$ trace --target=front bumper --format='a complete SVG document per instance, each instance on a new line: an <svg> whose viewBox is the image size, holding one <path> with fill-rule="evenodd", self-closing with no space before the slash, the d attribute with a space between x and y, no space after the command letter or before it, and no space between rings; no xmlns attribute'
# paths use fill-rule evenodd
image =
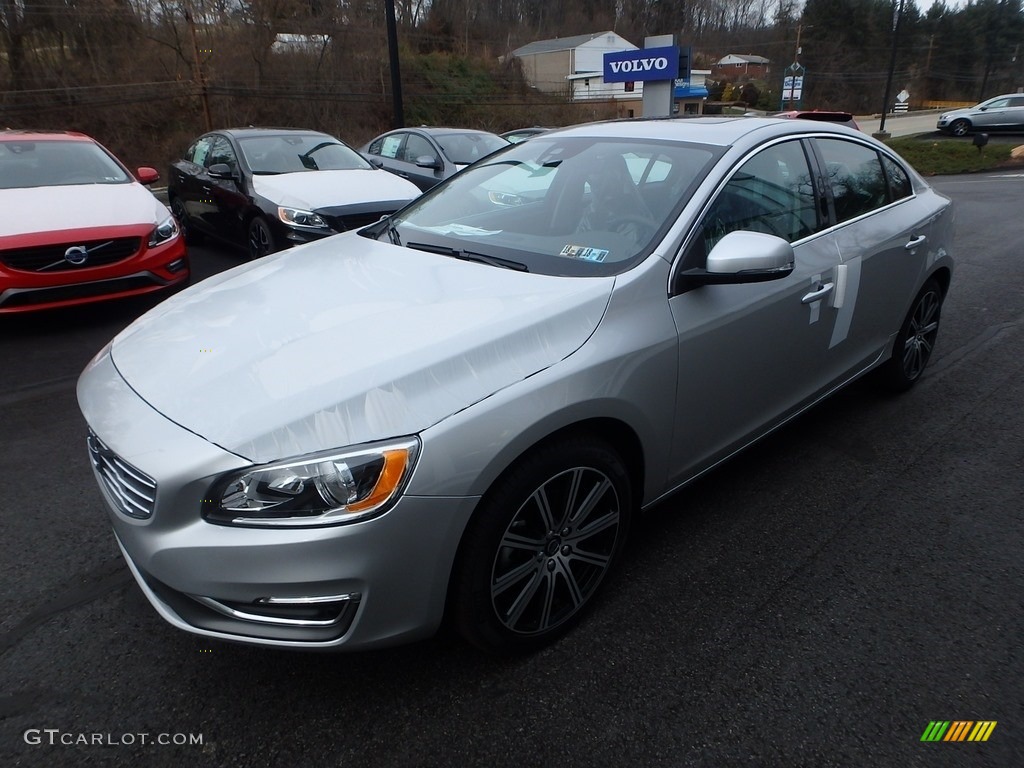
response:
<svg viewBox="0 0 1024 768"><path fill-rule="evenodd" d="M78 384L79 403L91 428L114 455L156 481L156 493L151 516L142 520L125 514L97 474L119 544L142 591L164 619L182 629L205 636L254 644L301 648L352 649L385 645L430 636L440 624L453 560L463 530L477 498L404 497L387 514L363 522L329 527L280 530L213 525L200 518L200 505L213 480L224 472L250 465L248 461L214 445L164 418L134 393L122 379L106 350L89 365Z"/></svg>
<svg viewBox="0 0 1024 768"><path fill-rule="evenodd" d="M189 262L184 241L180 236L150 249L145 243L148 233L144 231L139 235L142 245L137 253L116 263L93 267L88 265L72 270L45 272L11 268L0 261L0 314L15 313L86 304L167 290L187 283L190 275Z"/></svg>

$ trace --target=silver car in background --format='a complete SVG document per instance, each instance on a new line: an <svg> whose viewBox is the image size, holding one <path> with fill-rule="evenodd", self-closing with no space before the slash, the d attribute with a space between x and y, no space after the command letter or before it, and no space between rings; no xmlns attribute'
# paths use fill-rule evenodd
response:
<svg viewBox="0 0 1024 768"><path fill-rule="evenodd" d="M955 136L965 136L973 132L990 131L1024 132L1024 93L1003 94L973 106L954 110L941 114L937 122L937 129Z"/></svg>
<svg viewBox="0 0 1024 768"><path fill-rule="evenodd" d="M187 290L140 318L97 355L80 378L77 396L89 427L89 452L119 543L137 583L161 616L181 629L216 638L279 647L357 649L429 637L446 617L472 644L499 652L527 650L552 641L579 620L611 573L636 515L851 381L870 372L883 386L904 391L920 379L936 340L942 302L950 284L953 213L949 202L884 145L861 133L827 123L750 117L595 123L546 133L490 156L380 223L238 267Z"/></svg>

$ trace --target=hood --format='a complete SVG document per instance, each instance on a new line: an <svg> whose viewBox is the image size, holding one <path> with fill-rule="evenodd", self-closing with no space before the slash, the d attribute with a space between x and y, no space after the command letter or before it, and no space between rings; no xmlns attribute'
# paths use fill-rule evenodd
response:
<svg viewBox="0 0 1024 768"><path fill-rule="evenodd" d="M16 236L57 230L89 229L142 224L154 226L170 215L168 209L140 184L133 182L121 184L90 184L9 189L0 191L0 236Z"/></svg>
<svg viewBox="0 0 1024 768"><path fill-rule="evenodd" d="M124 330L112 343L112 361L133 390L164 416L225 449L258 463L418 432L512 384L554 364L576 351L594 331L605 309L615 278L564 278L527 274L392 246L348 233L275 255L216 276L168 300Z"/></svg>
<svg viewBox="0 0 1024 768"><path fill-rule="evenodd" d="M254 191L275 204L309 210L379 201L407 201L419 196L420 190L412 183L393 174L377 169L366 169L303 172L275 175L255 175L252 182Z"/></svg>

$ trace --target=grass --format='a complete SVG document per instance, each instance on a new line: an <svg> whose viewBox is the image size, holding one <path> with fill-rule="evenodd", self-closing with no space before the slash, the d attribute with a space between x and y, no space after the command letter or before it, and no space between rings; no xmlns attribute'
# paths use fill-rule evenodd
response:
<svg viewBox="0 0 1024 768"><path fill-rule="evenodd" d="M968 173L1011 167L1024 168L1024 157L1015 158L1011 156L1014 144L991 143L979 150L968 140L956 140L936 139L931 133L919 137L912 136L889 139L886 144L907 160L919 173L926 176Z"/></svg>

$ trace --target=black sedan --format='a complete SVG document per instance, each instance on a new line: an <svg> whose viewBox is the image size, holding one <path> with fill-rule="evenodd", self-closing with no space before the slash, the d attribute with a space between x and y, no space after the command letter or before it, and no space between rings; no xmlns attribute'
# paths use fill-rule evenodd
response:
<svg viewBox="0 0 1024 768"><path fill-rule="evenodd" d="M205 234L246 248L252 259L275 251L369 224L399 209L421 192L415 185L375 167L347 144L327 134L306 130L258 128L220 130L203 135L190 146L182 158L170 166L168 193L169 203L189 242L198 242Z"/></svg>
<svg viewBox="0 0 1024 768"><path fill-rule="evenodd" d="M397 129L377 137L364 146L361 151L385 169L414 183L419 189L426 191L475 161L509 145L507 140L492 133L479 130L431 127Z"/></svg>

